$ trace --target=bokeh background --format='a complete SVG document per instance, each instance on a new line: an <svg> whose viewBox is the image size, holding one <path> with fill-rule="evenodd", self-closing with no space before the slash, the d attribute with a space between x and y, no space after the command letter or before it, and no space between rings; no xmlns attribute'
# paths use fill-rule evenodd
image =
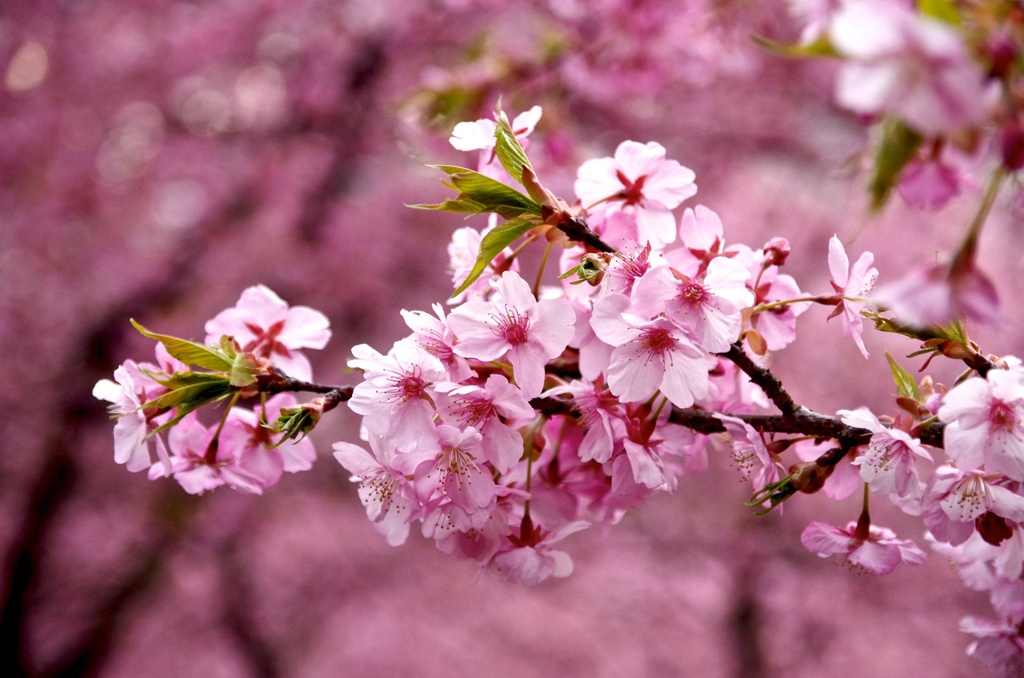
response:
<svg viewBox="0 0 1024 678"><path fill-rule="evenodd" d="M373 531L344 470L329 456L332 441L357 439L356 419L340 409L312 434L321 456L313 471L285 478L261 498L222 489L202 497L187 496L173 481L151 482L112 463L111 423L90 388L125 359L151 360L151 344L130 330L129 316L160 332L202 339L204 321L234 303L243 288L262 281L291 303L313 306L329 315L336 335L327 350L311 357L320 382L355 383L343 370L350 346L366 342L383 351L405 333L398 309L425 309L450 294L445 246L460 217L407 210L403 203L439 201L445 190L425 162L473 163L446 144L453 123L485 116L499 99L513 114L539 103L545 112L529 150L546 183L569 198L576 166L589 157L609 155L621 140L656 141L697 173L698 201L722 214L728 240L757 247L776 234L792 241L791 272L810 293L828 292L827 239L838 232L852 256L872 249L884 281L953 247L979 198L971 189L938 214L913 213L896 199L877 219L867 215L860 155L869 141L866 125L832 105L833 64L788 62L758 50L751 33L791 39L799 33L782 3L735 0L222 0L195 2L160 0L9 0L0 7L0 466L0 675L67 676L758 676L973 676L982 668L966 657L958 619L989 609L941 558L879 578L855 575L803 551L798 535L811 518L843 523L857 517L858 502L799 496L781 514L757 518L741 505L750 491L723 459L704 475L684 477L676 494L658 496L610 530L590 529L565 543L577 566L573 576L526 590L484 575L416 538L393 550ZM904 356L917 346L869 332L867 362L819 308L801 317L801 336L773 365L799 402L824 413L865 404L890 412L894 390L882 353ZM1006 311L1004 323L972 332L987 352L1021 354L1021 219L1006 199L999 204L982 241L982 266L996 278ZM879 503L872 517L924 545L920 524ZM937 362L935 373L949 384L958 367Z"/></svg>

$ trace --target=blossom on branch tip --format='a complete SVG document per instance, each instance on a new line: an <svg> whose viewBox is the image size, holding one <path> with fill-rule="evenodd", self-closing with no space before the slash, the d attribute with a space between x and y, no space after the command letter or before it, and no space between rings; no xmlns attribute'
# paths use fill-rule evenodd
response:
<svg viewBox="0 0 1024 678"><path fill-rule="evenodd" d="M245 289L234 307L223 311L206 323L206 344L217 344L222 336L232 336L244 352L250 352L258 358L267 359L290 376L302 380L309 380L312 375L309 360L298 350L304 348L323 349L331 337L328 318L320 312L305 306L290 307L276 294L263 284Z"/></svg>
<svg viewBox="0 0 1024 678"><path fill-rule="evenodd" d="M587 209L603 213L625 212L635 216L641 246L649 241L655 248L660 248L676 239L676 225L671 210L697 193L694 172L675 161L666 159L666 149L655 141L644 144L633 141L624 141L617 148L613 157L587 160L579 168L575 185L576 194Z"/></svg>

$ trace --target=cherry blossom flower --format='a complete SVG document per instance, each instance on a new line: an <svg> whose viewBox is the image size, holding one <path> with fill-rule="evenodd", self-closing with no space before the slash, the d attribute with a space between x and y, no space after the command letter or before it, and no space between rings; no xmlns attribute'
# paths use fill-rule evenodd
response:
<svg viewBox="0 0 1024 678"><path fill-rule="evenodd" d="M385 535L389 545L397 546L406 542L410 529L410 523L420 506L414 486L405 474L411 474L418 465L433 457L419 453L400 453L380 438L371 434L369 438L370 453L360 446L344 442L335 443L333 447L335 457L342 466L352 474L350 481L359 483L358 494L369 518L377 531Z"/></svg>
<svg viewBox="0 0 1024 678"><path fill-rule="evenodd" d="M964 471L951 466L943 466L936 469L929 478L923 501L925 523L936 539L955 545L963 543L975 532L976 523L986 540L996 544L992 528L981 519L988 513L1016 523L1024 520L1024 498L1000 484L996 484L997 478L979 471Z"/></svg>
<svg viewBox="0 0 1024 678"><path fill-rule="evenodd" d="M894 493L901 497L907 497L918 491L920 486L915 459L919 457L932 461L930 453L924 449L919 440L911 437L908 433L894 426L890 428L883 425L876 415L865 409L852 410L839 410L837 413L845 424L873 432L865 451L852 462L860 471L861 477L870 487L872 491L880 493Z"/></svg>
<svg viewBox="0 0 1024 678"><path fill-rule="evenodd" d="M687 208L680 219L678 232L682 246L667 252L665 256L670 265L689 277L694 277L704 270L712 260L726 252L723 225L717 213L703 205L698 205L694 208Z"/></svg>
<svg viewBox="0 0 1024 678"><path fill-rule="evenodd" d="M560 299L546 299L537 301L526 282L516 272L506 271L496 286L496 293L490 302L470 301L454 309L448 318L448 324L458 339L453 351L462 356L487 361L496 360L507 354L517 384L528 398L537 397L543 389L545 363L562 353L573 335L575 315L568 303Z"/></svg>
<svg viewBox="0 0 1024 678"><path fill-rule="evenodd" d="M258 479L265 488L277 483L285 471L294 473L311 469L316 456L316 450L308 437L297 441L289 441L278 447L272 447L281 437L262 424L256 412L235 406L229 414L221 434L219 444L236 456L239 468ZM273 423L279 417L281 409L295 405L298 401L292 394L280 393L268 399L262 414L264 421Z"/></svg>
<svg viewBox="0 0 1024 678"><path fill-rule="evenodd" d="M462 427L473 427L482 434L484 456L499 473L507 473L523 456L523 439L519 432L502 420L532 420L536 414L521 390L510 383L503 375L492 374L482 386L447 383L437 385L437 407L443 421Z"/></svg>
<svg viewBox="0 0 1024 678"><path fill-rule="evenodd" d="M256 357L267 359L290 376L303 380L309 380L313 374L308 359L298 350L303 348L322 349L330 339L329 321L324 314L306 306L289 307L280 297L263 284L245 289L234 307L223 311L206 323L207 344L216 344L224 334L234 337L243 351L252 352Z"/></svg>
<svg viewBox="0 0 1024 678"><path fill-rule="evenodd" d="M116 463L124 464L129 471L136 472L148 469L152 463L152 453L154 446L157 456L169 472L169 458L163 439L159 436L148 437L159 425L173 417L172 411L154 418L142 405L164 394L167 390L145 372L169 374L187 370L187 366L169 355L163 344L157 344L156 351L157 364L145 363L139 364L129 359L114 371L114 381L103 379L95 384L92 394L95 398L110 402L109 411L118 418L114 428L114 450Z"/></svg>
<svg viewBox="0 0 1024 678"><path fill-rule="evenodd" d="M564 386L557 387L545 392L544 396L553 396L567 394L572 396L574 407L579 414L585 433L578 447L578 458L584 462L592 460L602 464L608 462L615 448L615 440L624 436L625 432L620 420L619 401L605 386L602 378L589 383L574 381Z"/></svg>
<svg viewBox="0 0 1024 678"><path fill-rule="evenodd" d="M865 358L869 357L861 336L863 331L863 319L860 312L868 305L867 295L874 285L879 272L873 266L874 258L872 252L864 252L851 269L845 249L837 236L830 238L828 262L832 278L831 282L834 289L843 297L830 318L841 314L845 336L852 338Z"/></svg>
<svg viewBox="0 0 1024 678"><path fill-rule="evenodd" d="M796 339L796 326L797 318L809 309L812 304L799 302L770 308L751 317L751 327L761 335L769 351L780 351ZM765 304L799 298L806 296L800 289L794 278L787 274L780 274L776 266L770 266L762 272L755 295L754 305Z"/></svg>
<svg viewBox="0 0 1024 678"><path fill-rule="evenodd" d="M444 378L445 370L440 361L412 342L400 340L385 357L367 345L357 345L351 349L355 359L348 361L349 367L364 370L364 381L356 386L348 403L350 409L363 416L363 424L372 433L388 439L388 442L406 451L414 447L426 445L436 440L433 420L435 413L431 394L433 385Z"/></svg>
<svg viewBox="0 0 1024 678"><path fill-rule="evenodd" d="M962 181L960 172L954 167L937 159L929 161L914 158L902 171L896 188L905 202L912 208L931 211L939 210L951 200L960 194Z"/></svg>
<svg viewBox="0 0 1024 678"><path fill-rule="evenodd" d="M1000 472L1017 481L1024 481L1024 373L1020 369L1006 370L993 369L985 377L966 380L947 393L939 410L940 419L948 423L944 433L946 453L963 469L975 469L983 465L987 470Z"/></svg>
<svg viewBox="0 0 1024 678"><path fill-rule="evenodd" d="M458 150L465 151L488 149L493 149L496 144L495 136L496 128L496 122L492 119L479 119L473 122L461 122L455 125L450 140L451 145ZM521 141L533 131L542 114L541 106L534 106L530 109L516 116L512 121L511 126L515 134Z"/></svg>
<svg viewBox="0 0 1024 678"><path fill-rule="evenodd" d="M733 459L744 480L752 480L752 488L756 492L780 479L780 465L772 456L765 445L760 433L740 419L722 414L715 414L716 418L722 421L728 435Z"/></svg>
<svg viewBox="0 0 1024 678"><path fill-rule="evenodd" d="M439 303L432 306L435 316L421 311L400 311L407 325L413 332L411 340L440 361L446 369L446 379L453 382L460 382L472 376L472 371L465 359L454 352L453 348L455 341L454 333L448 328L443 308Z"/></svg>
<svg viewBox="0 0 1024 678"><path fill-rule="evenodd" d="M670 211L696 193L695 173L673 160L666 160L666 149L655 141L644 144L626 140L618 146L613 157L587 160L579 168L575 185L576 194L588 209L606 213L622 211L635 215L641 245L649 241L656 249L675 241L675 219Z"/></svg>
<svg viewBox="0 0 1024 678"><path fill-rule="evenodd" d="M624 402L637 402L649 399L658 389L677 407L689 407L696 400L706 397L709 391L708 371L716 364L716 359L699 348L672 321L662 318L651 321L630 313L629 299L623 295L612 294L596 304L591 322L595 332L602 341L617 347L613 352L608 372L608 383L612 392Z"/></svg>
<svg viewBox="0 0 1024 678"><path fill-rule="evenodd" d="M717 257L710 262L704 275L698 278L677 275L667 266L652 268L636 282L631 297L632 306L641 314L652 317L664 312L671 321L695 338L703 349L711 353L725 352L737 339L742 321L741 310L753 304L754 296L746 286L751 274L741 265L727 258Z"/></svg>
<svg viewBox="0 0 1024 678"><path fill-rule="evenodd" d="M1024 634L1021 629L1022 619L1012 619L1005 621L999 621L973 616L967 616L961 620L960 630L979 638L968 647L967 653L990 668L993 676L1008 678L1024 675Z"/></svg>
<svg viewBox="0 0 1024 678"><path fill-rule="evenodd" d="M267 486L263 478L242 468L236 455L237 449L214 440L216 429L202 426L193 412L184 418L169 431L168 446L170 453L170 469L159 463L151 466L148 473L150 480L171 475L189 494L201 494L226 484L236 490L260 495Z"/></svg>
<svg viewBox="0 0 1024 678"><path fill-rule="evenodd" d="M589 527L589 523L584 521L576 521L565 525L556 531L547 533L542 537L534 536L531 542L515 545L517 540L513 540L514 548L496 553L488 567L512 582L525 586L533 586L551 577L564 578L572 573L573 565L568 553L554 549L553 545L573 534ZM541 528L536 528L537 532L541 533Z"/></svg>
<svg viewBox="0 0 1024 678"><path fill-rule="evenodd" d="M436 428L441 452L436 459L423 462L416 471L416 480L422 496L428 497L440 488L444 497L468 513L472 513L489 505L495 499L495 483L489 469L482 467L483 461L482 437L478 431L471 426L463 430L447 425L442 425Z"/></svg>
<svg viewBox="0 0 1024 678"><path fill-rule="evenodd" d="M801 536L801 542L805 548L823 558L835 556L841 561L874 574L887 574L902 562L912 565L923 563L927 555L911 541L897 539L895 533L885 527L870 526L867 535L862 535L857 522L851 522L844 528L840 528L820 522L813 522L806 527Z"/></svg>
<svg viewBox="0 0 1024 678"><path fill-rule="evenodd" d="M926 135L938 135L980 123L986 115L983 74L968 54L959 33L942 21L911 11L906 5L878 0L862 0L845 4L836 14L828 28L832 44L847 59L839 75L836 94L839 104L859 113L876 114L895 114Z"/></svg>

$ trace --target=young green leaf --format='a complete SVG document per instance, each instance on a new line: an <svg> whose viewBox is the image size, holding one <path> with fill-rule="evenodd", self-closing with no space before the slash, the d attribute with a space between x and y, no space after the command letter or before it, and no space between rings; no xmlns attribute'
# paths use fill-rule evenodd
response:
<svg viewBox="0 0 1024 678"><path fill-rule="evenodd" d="M466 290L471 284L477 280L487 267L500 252L526 232L538 224L532 220L513 220L500 225L488 232L483 238L481 242L480 252L476 261L465 281L453 292L452 297L457 296Z"/></svg>
<svg viewBox="0 0 1024 678"><path fill-rule="evenodd" d="M919 11L922 15L931 17L954 26L960 26L961 22L961 16L959 10L951 0L917 0L917 6Z"/></svg>
<svg viewBox="0 0 1024 678"><path fill-rule="evenodd" d="M753 40L758 46L778 56L795 59L818 57L839 57L840 55L835 49L826 35L822 35L812 42L807 44L790 44L778 42L762 36L754 35Z"/></svg>
<svg viewBox="0 0 1024 678"><path fill-rule="evenodd" d="M506 116L499 110L495 133L496 144L495 149L496 155L502 165L509 174L520 183L523 183L522 176L524 165L532 170L532 166L513 130Z"/></svg>
<svg viewBox="0 0 1024 678"><path fill-rule="evenodd" d="M442 165L434 165L433 168L439 169L449 175L450 186L460 193L456 198L437 205L411 205L415 208L469 213L494 212L507 219L514 219L524 214L541 214L541 206L525 195L502 183L473 170L456 166Z"/></svg>
<svg viewBox="0 0 1024 678"><path fill-rule="evenodd" d="M914 377L910 374L896 362L887 351L886 356L892 375L897 386L897 390L898 396L911 398L916 401L920 401L920 394Z"/></svg>
<svg viewBox="0 0 1024 678"><path fill-rule="evenodd" d="M214 350L200 344L168 335L164 335L151 332L131 318L130 323L142 334L148 338L153 339L163 344L171 356L187 364L196 366L215 371L228 371L231 367L231 362Z"/></svg>

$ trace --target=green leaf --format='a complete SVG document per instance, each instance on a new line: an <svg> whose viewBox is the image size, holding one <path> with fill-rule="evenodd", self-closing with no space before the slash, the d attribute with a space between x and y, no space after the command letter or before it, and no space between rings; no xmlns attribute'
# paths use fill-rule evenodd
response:
<svg viewBox="0 0 1024 678"><path fill-rule="evenodd" d="M877 150L869 183L872 211L877 212L885 205L895 185L901 171L915 155L923 140L920 134L899 120L890 118L882 123L882 136Z"/></svg>
<svg viewBox="0 0 1024 678"><path fill-rule="evenodd" d="M812 42L807 44L789 44L777 42L762 36L754 35L753 40L760 47L778 56L794 59L821 57L837 58L841 56L831 43L826 35L822 35Z"/></svg>
<svg viewBox="0 0 1024 678"><path fill-rule="evenodd" d="M228 377L220 375L219 379L203 383L197 383L176 388L154 399L143 404L143 408L154 408L158 410L166 410L176 407L189 407L193 409L231 394L234 390L230 384Z"/></svg>
<svg viewBox="0 0 1024 678"><path fill-rule="evenodd" d="M916 401L920 401L920 394L914 377L903 368L886 352L885 354L890 367L891 372L897 387L899 396L912 398Z"/></svg>
<svg viewBox="0 0 1024 678"><path fill-rule="evenodd" d="M215 351L203 345L168 335L158 334L151 332L131 318L130 323L142 334L148 338L158 341L164 345L170 355L184 363L216 371L228 371L231 367L231 362Z"/></svg>
<svg viewBox="0 0 1024 678"><path fill-rule="evenodd" d="M429 167L438 169L449 175L450 187L459 192L457 197L436 205L412 205L413 208L468 213L495 212L507 219L514 219L524 214L541 214L541 206L525 195L505 184L472 170L463 167L444 165L433 165Z"/></svg>
<svg viewBox="0 0 1024 678"><path fill-rule="evenodd" d="M167 375L161 376L161 373L155 373L144 369L143 372L159 384L169 390L173 390L189 386L224 382L227 377L221 373L177 372Z"/></svg>
<svg viewBox="0 0 1024 678"><path fill-rule="evenodd" d="M931 17L954 26L961 26L961 16L959 11L955 5L951 0L917 0L917 8L922 15Z"/></svg>
<svg viewBox="0 0 1024 678"><path fill-rule="evenodd" d="M484 213L488 211L487 206L483 204L472 200L463 196L452 199L446 199L443 203L435 204L407 204L405 206L413 209L430 210L461 213L476 214Z"/></svg>
<svg viewBox="0 0 1024 678"><path fill-rule="evenodd" d="M457 296L466 290L471 284L477 280L487 267L500 252L529 230L538 224L531 220L512 220L498 226L490 231L483 237L479 255L471 271L465 281L453 292L452 297Z"/></svg>
<svg viewBox="0 0 1024 678"><path fill-rule="evenodd" d="M259 362L252 353L244 352L236 355L229 373L229 382L231 386L241 388L257 382L256 375L260 374L264 371Z"/></svg>
<svg viewBox="0 0 1024 678"><path fill-rule="evenodd" d="M522 176L524 165L533 170L532 166L504 113L499 110L497 115L498 119L495 131L496 144L495 149L496 155L502 165L508 173L520 183L523 183Z"/></svg>

